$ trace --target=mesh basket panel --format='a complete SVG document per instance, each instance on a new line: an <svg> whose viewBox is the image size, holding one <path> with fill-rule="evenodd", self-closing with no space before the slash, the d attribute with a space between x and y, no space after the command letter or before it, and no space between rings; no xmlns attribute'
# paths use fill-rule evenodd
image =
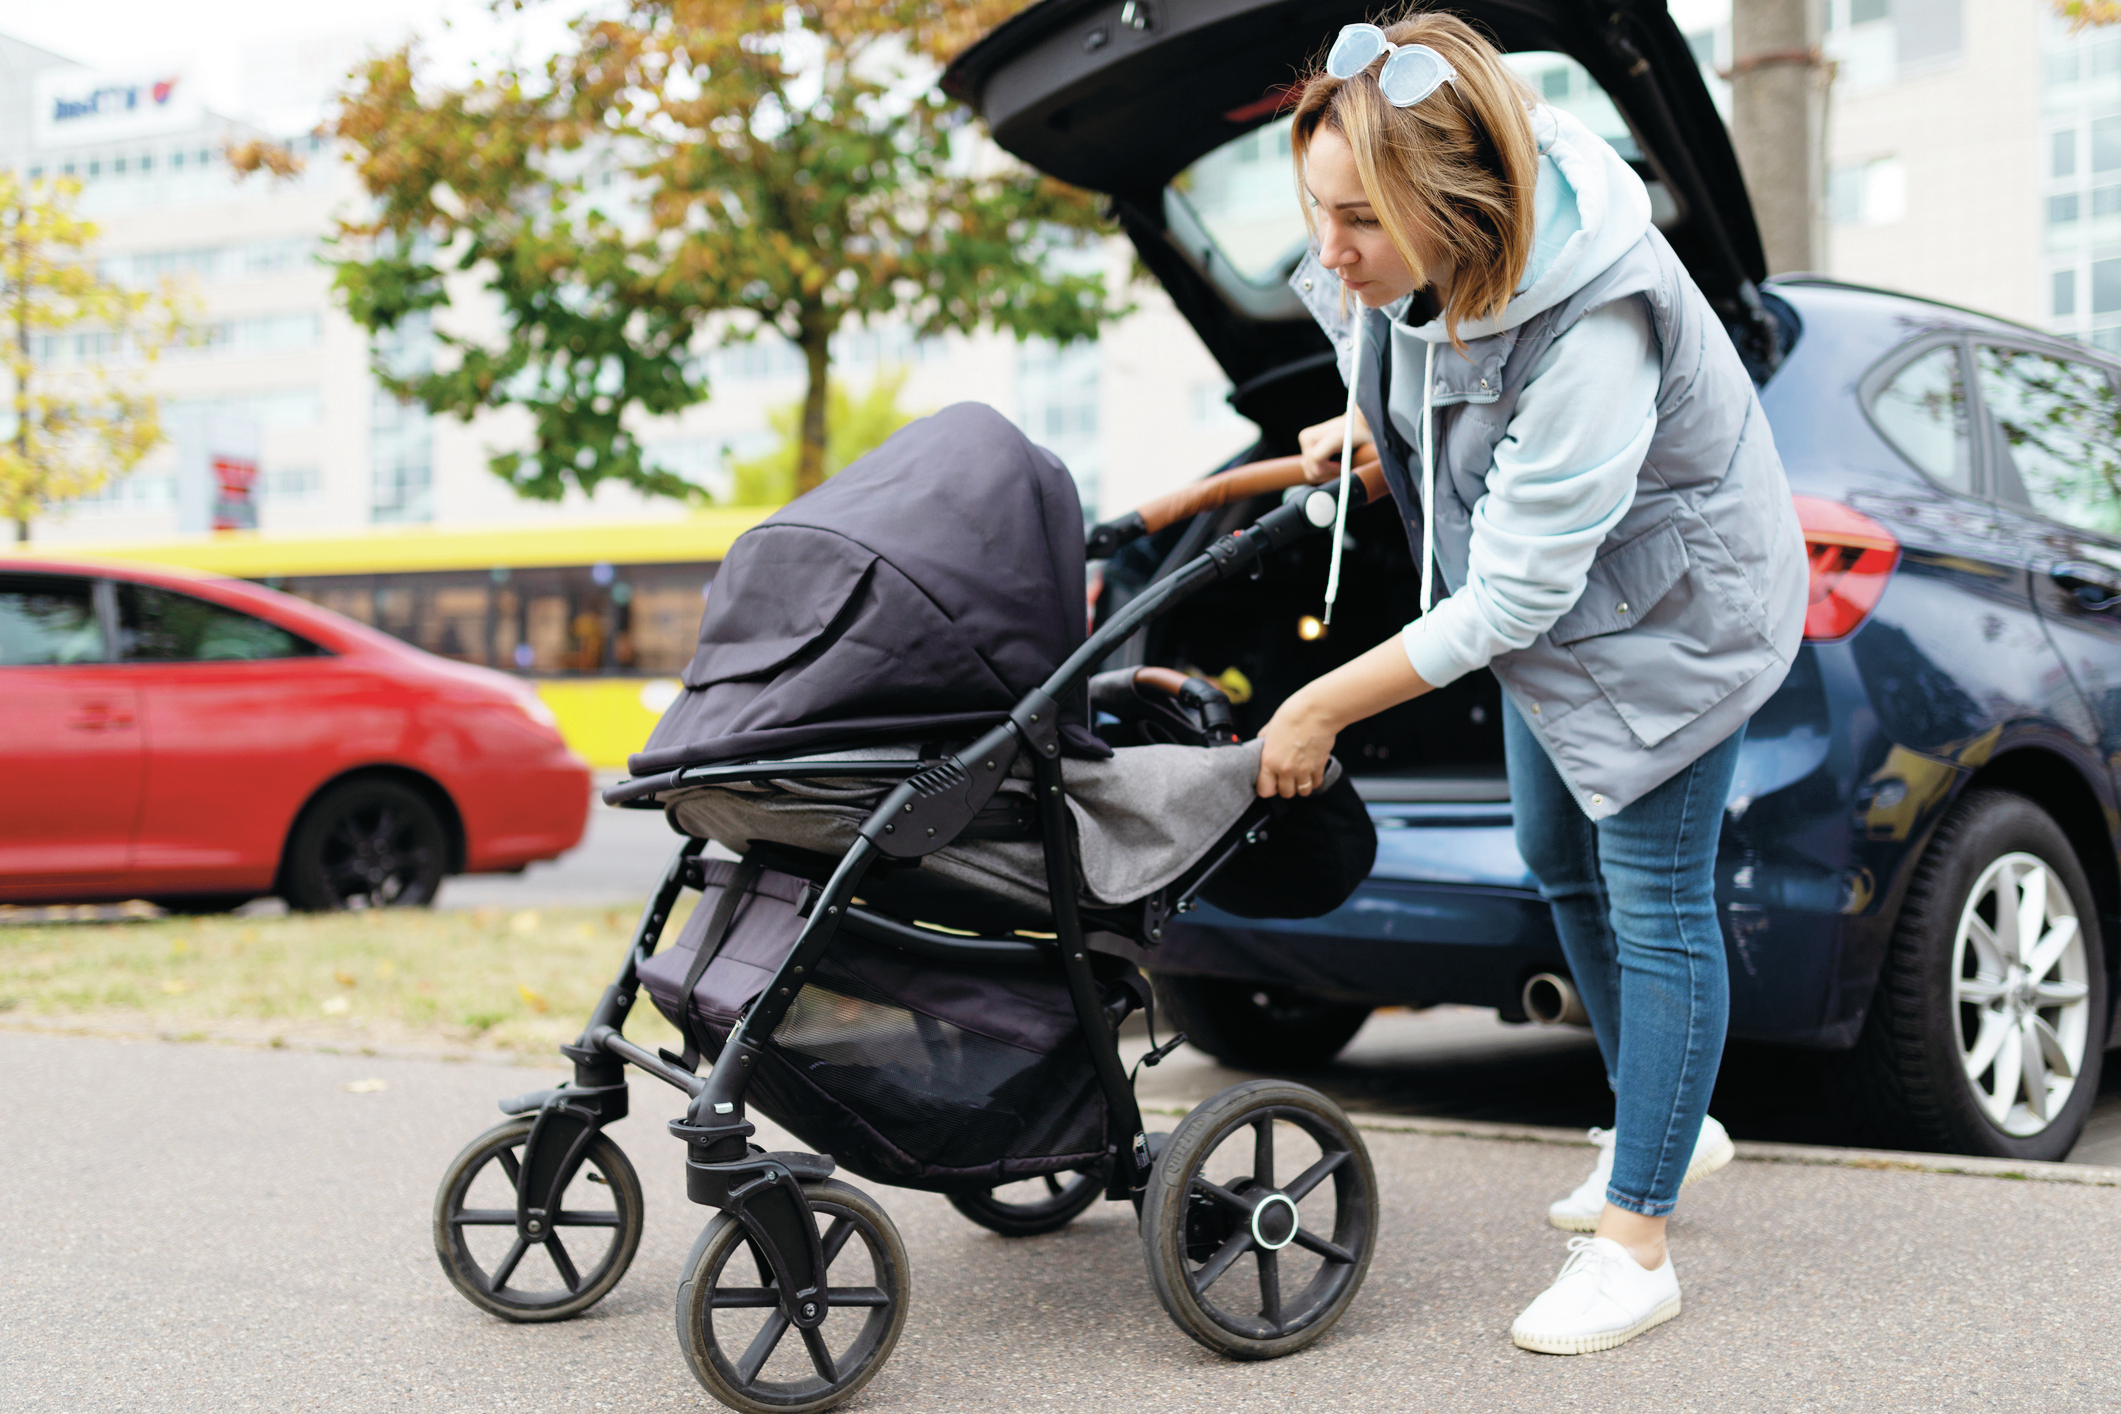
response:
<svg viewBox="0 0 2121 1414"><path fill-rule="evenodd" d="M843 933L833 943L777 1028L746 1094L750 1106L862 1178L941 1191L988 1187L1019 1177L1090 1167L1105 1155L1105 1105L1061 975L1022 970L999 973L924 963ZM768 870L688 999L678 994L730 869L711 867L709 887L676 945L643 963L641 980L660 1011L717 1053L732 1024L792 945L800 927L782 877Z"/></svg>

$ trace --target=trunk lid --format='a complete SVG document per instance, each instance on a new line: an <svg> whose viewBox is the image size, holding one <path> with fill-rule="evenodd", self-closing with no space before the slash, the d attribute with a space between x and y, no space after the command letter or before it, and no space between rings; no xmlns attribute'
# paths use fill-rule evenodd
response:
<svg viewBox="0 0 2121 1414"><path fill-rule="evenodd" d="M976 108L1006 151L1062 181L1108 194L1115 217L1236 386L1231 401L1275 442L1339 400L1339 382L1323 338L1282 283L1302 251L1302 222L1280 114L1284 92L1343 25L1370 17L1364 0L1043 0L1001 25L954 60L942 78L945 90ZM1735 153L1687 42L1660 0L1474 0L1454 8L1494 37L1547 100L1577 113L1618 147L1650 185L1658 223L1761 377L1777 359L1775 328L1757 293L1766 265Z"/></svg>

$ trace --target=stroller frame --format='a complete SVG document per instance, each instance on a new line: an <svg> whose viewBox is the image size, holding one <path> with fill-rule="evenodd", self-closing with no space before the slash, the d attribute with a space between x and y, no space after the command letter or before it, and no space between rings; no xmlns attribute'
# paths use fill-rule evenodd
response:
<svg viewBox="0 0 2121 1414"><path fill-rule="evenodd" d="M1060 966L1107 1107L1105 1197L1144 1203L1163 1145L1152 1145L1117 1045L1115 1017L1100 995L1078 898L1060 751L1061 701L1084 686L1094 667L1156 616L1213 583L1253 571L1264 556L1335 522L1334 492L1307 487L1247 526L1228 532L1122 607L998 724L960 751L937 760L759 760L685 767L619 783L604 793L609 803L654 809L656 796L675 789L771 780L896 779L820 889L813 885L803 926L772 978L731 1030L704 1076L667 1051L653 1053L622 1035L641 986L640 967L655 951L683 889L702 887L704 839L680 842L640 917L621 967L577 1039L559 1050L574 1066L573 1082L502 1102L504 1114L533 1117L522 1143L510 1271L529 1247L546 1244L574 1296L536 1309L505 1309L497 1302L508 1272L499 1270L485 1292L472 1289L444 1249L443 1265L462 1292L487 1311L515 1320L551 1320L576 1315L614 1286L633 1250L626 1245L614 1271L578 1280L555 1239L570 1217L561 1196L586 1162L594 1162L603 1128L628 1114L627 1065L691 1095L686 1115L668 1128L686 1143L687 1196L740 1222L783 1320L821 1351L813 1334L835 1305L876 1305L874 1297L845 1300L824 1278L829 1264L804 1187L829 1179L836 1165L829 1156L765 1151L749 1142L757 1127L746 1116L746 1090L776 1029L841 929L939 961ZM917 860L959 839L1025 757L1036 796L1054 937L968 937L882 916L854 904L863 879L878 860ZM1330 1250L1348 1267L1345 1291L1309 1332L1259 1331L1259 1341L1215 1341L1192 1327L1187 1333L1228 1353L1255 1358L1301 1348L1337 1319L1367 1265L1373 1220L1357 1253L1297 1229L1295 1205L1278 1190L1247 1196L1214 1190L1266 1251L1281 1222L1312 1251ZM1186 911L1202 883L1238 851L1231 842L1147 904L1140 930L1152 946L1168 913ZM888 1340L859 1381L844 1382L816 1401L772 1400L774 1407L827 1408L852 1394L888 1353ZM1348 1125L1353 1147L1308 1176L1313 1187L1350 1156L1374 1195L1367 1154ZM1299 1091L1338 1116L1330 1101L1298 1086L1253 1082L1236 1090ZM447 1179L437 1207L437 1249L442 1247ZM1240 827L1259 828L1257 805ZM1273 1115L1303 1120L1285 1104ZM1352 505L1365 498L1357 479Z"/></svg>

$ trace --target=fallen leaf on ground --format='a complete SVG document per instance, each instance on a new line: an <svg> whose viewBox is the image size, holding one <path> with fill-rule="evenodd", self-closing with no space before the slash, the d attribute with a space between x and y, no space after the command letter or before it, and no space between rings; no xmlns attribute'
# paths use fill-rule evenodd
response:
<svg viewBox="0 0 2121 1414"><path fill-rule="evenodd" d="M164 993L173 996L185 993L193 989L194 983L187 979L172 978L163 981L161 987Z"/></svg>
<svg viewBox="0 0 2121 1414"><path fill-rule="evenodd" d="M333 975L340 985L351 988L357 985L357 979L351 974L343 970L335 970Z"/></svg>
<svg viewBox="0 0 2121 1414"><path fill-rule="evenodd" d="M350 1093L373 1093L388 1090L388 1082L381 1078L366 1078L347 1083L343 1088Z"/></svg>
<svg viewBox="0 0 2121 1414"><path fill-rule="evenodd" d="M532 1009L540 1013L548 1012L550 1006L549 1001L539 993L526 985L519 983L518 989L521 997Z"/></svg>

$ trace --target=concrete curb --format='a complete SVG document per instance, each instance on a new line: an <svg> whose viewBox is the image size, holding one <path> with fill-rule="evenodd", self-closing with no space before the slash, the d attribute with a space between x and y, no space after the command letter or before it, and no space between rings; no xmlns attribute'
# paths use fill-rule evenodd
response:
<svg viewBox="0 0 2121 1414"><path fill-rule="evenodd" d="M1935 1174L2121 1188L2121 1168L2081 1164L2003 1160L1963 1156L1737 1141L1735 1154L1742 1161ZM284 1049L345 1056L554 1068L559 1062L541 1054L318 1041L295 1037L273 1039L206 1031L181 1032L121 1029L62 1019L0 1016L0 1030L137 1042L150 1041L231 1046L253 1049ZM1359 1129L1376 1132L1591 1148L1583 1130L1354 1112L1348 1115ZM1191 1107L1149 1103L1141 1108L1144 1115L1184 1117Z"/></svg>
<svg viewBox="0 0 2121 1414"><path fill-rule="evenodd" d="M2006 1160L1964 1156L1741 1141L1735 1141L1736 1155L1740 1161L1906 1172L2121 1188L2121 1168L2081 1164ZM1590 1149L1583 1130L1352 1112L1348 1116L1359 1129L1376 1132L1556 1145ZM1184 1107L1145 1105L1143 1113L1178 1117L1190 1112Z"/></svg>

